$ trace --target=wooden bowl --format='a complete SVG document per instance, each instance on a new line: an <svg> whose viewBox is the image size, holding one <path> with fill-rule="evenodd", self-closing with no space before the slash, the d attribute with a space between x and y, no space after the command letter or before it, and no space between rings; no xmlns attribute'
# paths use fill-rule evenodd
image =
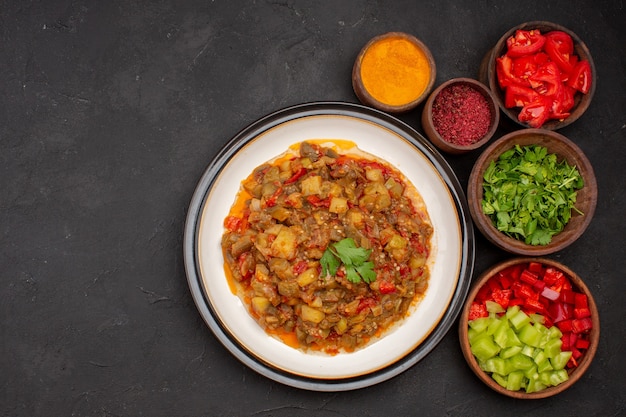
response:
<svg viewBox="0 0 626 417"><path fill-rule="evenodd" d="M428 95L432 89L436 78L436 67L434 59L428 47L421 41L414 36L403 32L390 32L372 38L360 51L353 65L352 78L353 89L359 100L364 104L389 113L402 113L410 111L420 104ZM401 48L407 46L412 47L412 53L419 54L421 58L417 62L413 62L401 68L393 67L399 63L396 59L401 50L395 50L379 61L380 67L376 72L378 76L375 82L368 79L364 81L362 64L365 57L372 57L373 48L384 42L393 42ZM398 85L396 74L405 71L413 76L421 72L427 79L421 93L418 87L410 85ZM383 101L381 92L388 85L394 85L396 89L401 88L405 89L407 98L393 103ZM374 88L378 91L373 93Z"/></svg>
<svg viewBox="0 0 626 417"><path fill-rule="evenodd" d="M591 55L588 48L582 40L572 31L560 25L554 23L543 21L534 21L524 23L512 28L508 31L499 39L495 45L485 56L481 65L479 73L479 80L489 86L495 96L501 111L510 119L517 124L525 128L531 127L526 123L518 121L519 108L506 108L504 104L504 92L500 87L497 80L496 69L496 59L504 54L507 48L506 42L509 37L515 34L518 29L526 30L539 29L542 34L554 30L562 31L570 35L574 42L574 50L580 59L587 59L590 65L592 76L591 88L587 94L576 93L574 106L570 111L570 116L562 120L549 120L541 126L542 129L553 130L557 130L566 126L572 123L582 116L589 106L595 93L596 85L596 69Z"/></svg>
<svg viewBox="0 0 626 417"><path fill-rule="evenodd" d="M454 78L445 82L435 89L429 96L424 105L421 118L422 126L426 135L433 144L442 151L453 154L461 154L481 147L487 143L495 133L498 127L500 116L499 108L493 93L482 83L476 80L469 78ZM433 106L437 98L441 92L454 86L467 86L479 92L487 101L491 117L488 130L481 138L474 142L466 145L454 143L444 138L437 129L433 117ZM468 114L468 120L472 121L472 116Z"/></svg>
<svg viewBox="0 0 626 417"><path fill-rule="evenodd" d="M570 245L580 237L591 222L595 211L597 200L597 185L595 175L591 164L580 148L564 136L556 132L543 129L524 129L509 133L495 141L484 150L475 163L469 177L467 195L470 212L476 226L483 235L492 243L504 250L514 254L530 256L540 256L556 252ZM553 236L551 242L545 245L531 245L506 235L494 226L490 217L483 213L481 202L483 197L483 174L491 162L497 160L501 154L517 145L523 146L536 144L547 148L548 153L557 155L559 160L566 160L569 165L577 168L584 181L584 187L578 190L575 206L582 214L572 211L572 215L569 221L561 232Z"/></svg>
<svg viewBox="0 0 626 417"><path fill-rule="evenodd" d="M493 266L481 274L471 287L459 320L459 340L464 357L472 371L489 387L500 394L519 399L537 399L549 397L563 392L579 381L590 365L598 348L600 335L600 322L598 308L590 291L581 278L566 266L556 261L545 258L537 258L519 257L504 261ZM523 390L517 391L508 390L500 385L487 373L480 368L477 360L471 351L468 336L468 324L470 307L480 289L490 278L509 267L523 263L538 262L545 266L555 267L564 273L569 279L574 289L587 295L589 308L591 312L592 328L589 334L590 345L578 362L578 366L572 370L568 370L569 379L561 384L532 393L527 393Z"/></svg>

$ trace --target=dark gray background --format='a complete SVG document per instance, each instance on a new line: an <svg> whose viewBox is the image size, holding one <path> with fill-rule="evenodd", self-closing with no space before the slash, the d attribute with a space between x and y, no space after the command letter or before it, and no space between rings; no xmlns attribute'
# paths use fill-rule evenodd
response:
<svg viewBox="0 0 626 417"><path fill-rule="evenodd" d="M625 413L624 306L626 255L624 248L624 181L626 109L626 15L623 1L392 1L160 1L96 0L0 1L0 414L7 416L345 416L426 415L611 416ZM397 377L373 387L342 393L309 392L281 385L253 372L228 353L203 323L190 296L182 260L183 227L189 201L203 171L222 146L242 128L266 114L293 104L323 100L357 102L349 81L354 57L371 37L389 31L407 31L428 44L438 64L437 84L453 77L475 77L483 55L508 28L528 20L547 20L566 26L584 39L593 55L598 75L595 99L583 118L560 131L582 147L596 170L600 194L595 219L577 243L551 257L565 263L585 279L599 303L602 329L598 354L581 382L557 397L538 401L516 401L492 392L472 374L462 358L455 327L425 359ZM493 263L509 257L477 234L476 275ZM478 151L462 156L446 156L464 187ZM400 118L420 131L420 108Z"/></svg>

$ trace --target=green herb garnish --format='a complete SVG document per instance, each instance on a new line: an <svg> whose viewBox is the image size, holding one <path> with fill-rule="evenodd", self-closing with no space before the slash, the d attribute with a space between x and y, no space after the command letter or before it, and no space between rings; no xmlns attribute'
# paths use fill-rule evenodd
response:
<svg viewBox="0 0 626 417"><path fill-rule="evenodd" d="M346 276L349 281L353 283L358 283L362 280L367 283L373 282L376 278L376 274L373 269L374 263L368 260L372 250L357 247L352 238L347 238L328 246L320 260L323 276L331 275L332 276L336 275L338 268L343 264L346 271Z"/></svg>
<svg viewBox="0 0 626 417"><path fill-rule="evenodd" d="M568 165L566 161L558 162L556 154L548 154L547 148L537 145L517 146L503 153L497 161L492 161L484 173L482 209L485 214L490 217L495 227L507 235L531 245L544 245L549 244L553 236L561 232L570 219L572 208L580 213L575 206L577 190L583 187L583 180L576 168Z"/></svg>

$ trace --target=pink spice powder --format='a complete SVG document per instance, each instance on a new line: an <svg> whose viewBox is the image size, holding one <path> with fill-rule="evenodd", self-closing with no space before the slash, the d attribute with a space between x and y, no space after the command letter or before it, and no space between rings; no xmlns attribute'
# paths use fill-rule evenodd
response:
<svg viewBox="0 0 626 417"><path fill-rule="evenodd" d="M465 146L473 144L485 136L491 125L491 110L487 99L477 90L466 84L454 84L445 88L438 94L433 103L432 114L434 127L444 140L455 145Z"/></svg>

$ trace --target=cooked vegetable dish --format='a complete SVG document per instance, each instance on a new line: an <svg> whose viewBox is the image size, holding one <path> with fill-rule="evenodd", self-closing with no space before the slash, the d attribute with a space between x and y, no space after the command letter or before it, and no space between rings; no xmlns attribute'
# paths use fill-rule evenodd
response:
<svg viewBox="0 0 626 417"><path fill-rule="evenodd" d="M248 308L250 313L266 331L295 348L316 350L331 354L353 351L380 337L408 314L410 310L423 296L427 288L430 274L428 265L433 229L423 201L414 186L395 168L363 152L340 154L337 147L311 141L300 143L284 155L255 169L243 182L236 200L224 222L225 230L222 241L226 272L232 288Z"/></svg>

